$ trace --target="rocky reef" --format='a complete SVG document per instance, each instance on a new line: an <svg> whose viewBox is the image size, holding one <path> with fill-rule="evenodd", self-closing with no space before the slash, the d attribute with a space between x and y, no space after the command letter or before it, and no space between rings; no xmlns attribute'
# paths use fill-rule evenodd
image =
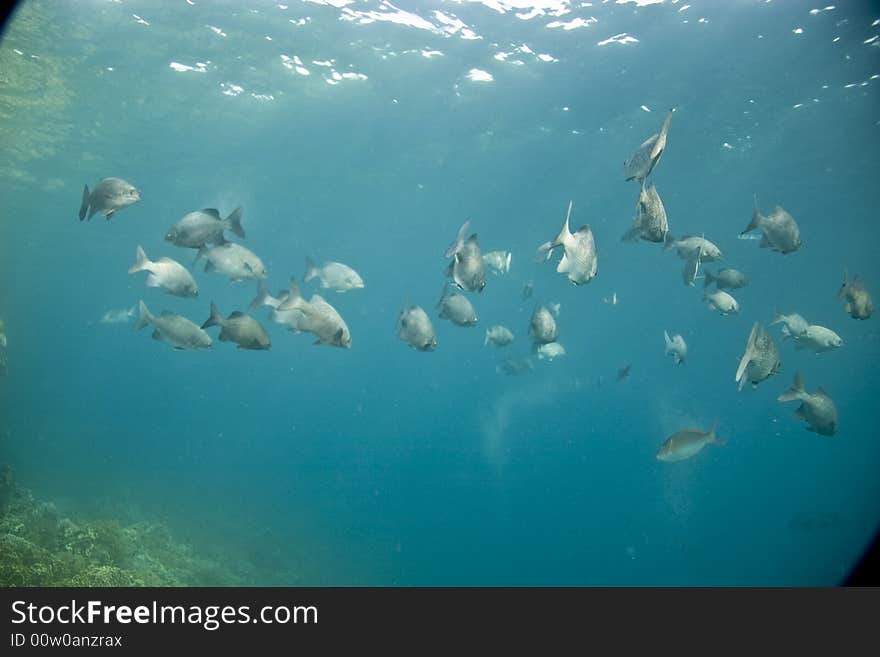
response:
<svg viewBox="0 0 880 657"><path fill-rule="evenodd" d="M30 491L18 485L11 466L0 466L0 587L42 586L131 587L142 586L243 586L252 584L252 577L240 563L221 561L199 553L189 544L174 539L168 527L160 522L140 522L124 526L114 519L93 519L64 517L53 504L36 500Z"/></svg>

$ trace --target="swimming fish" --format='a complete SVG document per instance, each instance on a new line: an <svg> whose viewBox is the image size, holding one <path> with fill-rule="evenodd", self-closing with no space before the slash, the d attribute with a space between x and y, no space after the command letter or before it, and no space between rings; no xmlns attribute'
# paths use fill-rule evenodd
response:
<svg viewBox="0 0 880 657"><path fill-rule="evenodd" d="M798 225L792 216L780 206L776 206L769 214L765 216L759 213L756 199L751 221L741 234L747 233L757 228L761 228L763 236L760 242L760 248L769 248L783 254L787 254L797 250L801 244Z"/></svg>
<svg viewBox="0 0 880 657"><path fill-rule="evenodd" d="M826 352L839 347L843 345L843 339L834 331L825 327L817 325L809 325L803 333L795 338L796 344L796 348L800 349L807 348L811 349L816 353ZM783 328L784 333L787 328Z"/></svg>
<svg viewBox="0 0 880 657"><path fill-rule="evenodd" d="M509 272L512 258L511 252L498 250L489 252L483 255L484 266L495 275L504 274Z"/></svg>
<svg viewBox="0 0 880 657"><path fill-rule="evenodd" d="M211 347L212 341L209 335L195 323L188 319L166 310L159 316L152 315L145 303L141 300L139 304L140 317L133 327L136 331L150 324L154 329L152 335L153 339L164 342L176 350L191 350Z"/></svg>
<svg viewBox="0 0 880 657"><path fill-rule="evenodd" d="M668 131L674 109L670 109L659 133L653 135L646 139L631 157L624 162L624 173L626 181L635 180L642 182L650 175L665 150Z"/></svg>
<svg viewBox="0 0 880 657"><path fill-rule="evenodd" d="M441 297L436 306L439 310L439 317L450 320L454 325L465 327L470 327L476 325L478 320L474 308L468 299L464 295L455 293L450 295L448 290L448 286L444 282Z"/></svg>
<svg viewBox="0 0 880 657"><path fill-rule="evenodd" d="M322 289L331 289L337 292L345 292L351 290L364 288L364 281L356 271L347 265L337 262L327 262L319 267L310 258L306 256L306 269L304 277L306 283L318 277Z"/></svg>
<svg viewBox="0 0 880 657"><path fill-rule="evenodd" d="M182 297L197 297L199 292L198 286L192 275L183 265L168 257L163 257L155 261L150 261L139 244L136 249L136 261L128 270L129 274L144 271L149 271L146 281L147 287L159 287L165 290L169 294Z"/></svg>
<svg viewBox="0 0 880 657"><path fill-rule="evenodd" d="M308 332L314 334L317 339L313 344L334 346L349 349L351 345L351 336L348 327L336 309L317 294L313 294L309 302L304 299L295 280L291 278L289 292L286 298L277 306L276 311L281 312L293 310L298 311L298 315L291 313L290 330L297 332Z"/></svg>
<svg viewBox="0 0 880 657"><path fill-rule="evenodd" d="M744 354L741 359L736 372L735 380L738 384L738 389L741 391L747 381L754 387L771 376L777 373L781 364L778 349L770 334L756 321L753 326L748 339Z"/></svg>
<svg viewBox="0 0 880 657"><path fill-rule="evenodd" d="M534 310L530 322L529 335L535 343L542 344L550 343L556 341L557 337L557 326L554 318L550 311L543 305L537 305Z"/></svg>
<svg viewBox="0 0 880 657"><path fill-rule="evenodd" d="M665 350L664 355L672 354L674 362L677 366L685 361L687 354L687 346L685 341L681 335L677 334L670 338L668 332L664 331L665 345Z"/></svg>
<svg viewBox="0 0 880 657"><path fill-rule="evenodd" d="M727 315L733 313L738 313L740 309L737 300L723 290L714 290L716 291L704 293L704 298L712 308L716 309L723 315Z"/></svg>
<svg viewBox="0 0 880 657"><path fill-rule="evenodd" d="M557 342L550 342L536 345L536 352L539 359L544 360L542 359L552 360L557 357L565 355L566 352L563 346Z"/></svg>
<svg viewBox="0 0 880 657"><path fill-rule="evenodd" d="M869 319L873 312L873 304L871 296L858 276L851 280L848 277L848 272L845 271L844 280L842 285L838 293L838 298L845 301L845 310L853 319L864 320Z"/></svg>
<svg viewBox="0 0 880 657"><path fill-rule="evenodd" d="M426 312L419 305L412 305L401 311L398 320L398 335L401 340L406 342L413 348L420 351L434 351L437 345L437 341L433 326Z"/></svg>
<svg viewBox="0 0 880 657"><path fill-rule="evenodd" d="M838 432L839 422L837 409L833 401L821 387L813 393L807 393L799 373L796 373L792 387L778 396L778 402L800 401L801 404L794 414L809 425L807 430L826 436L833 436Z"/></svg>
<svg viewBox="0 0 880 657"><path fill-rule="evenodd" d="M224 231L228 230L241 238L245 238L245 233L241 224L242 208L238 207L223 220L217 209L207 208L188 213L171 226L165 235L164 240L181 247L194 248L201 248L209 244L217 245L225 243Z"/></svg>
<svg viewBox="0 0 880 657"><path fill-rule="evenodd" d="M622 236L621 241L634 242L639 239L657 243L665 242L669 231L667 215L663 204L653 183L646 188L644 180L642 180L639 198L636 207L636 213L632 227Z"/></svg>
<svg viewBox="0 0 880 657"><path fill-rule="evenodd" d="M476 233L465 239L466 235L470 228L470 222L468 218L462 225L455 240L446 251L445 256L452 259L447 268L446 275L451 277L456 285L461 289L481 293L486 283L485 268Z"/></svg>
<svg viewBox="0 0 880 657"><path fill-rule="evenodd" d="M564 224L560 232L553 241L542 244L538 250L538 257L546 261L550 258L553 250L558 247L562 247L563 255L557 266L557 272L566 274L570 282L576 285L587 283L596 276L598 260L595 241L590 225L582 225L575 234L570 232L569 222L572 205L570 201Z"/></svg>
<svg viewBox="0 0 880 657"><path fill-rule="evenodd" d="M99 321L108 324L123 323L128 322L134 315L137 308L136 305L128 309L119 309L106 311Z"/></svg>
<svg viewBox="0 0 880 657"><path fill-rule="evenodd" d="M749 281L745 274L735 269L729 268L718 270L716 274L712 274L709 270L705 270L704 288L715 282L717 289L737 289L747 286Z"/></svg>
<svg viewBox="0 0 880 657"><path fill-rule="evenodd" d="M708 432L697 429L683 429L672 434L661 446L656 455L657 460L668 462L679 462L693 457L700 452L707 445L725 445L726 441L719 439L716 434L717 421Z"/></svg>
<svg viewBox="0 0 880 657"><path fill-rule="evenodd" d="M702 262L712 262L720 260L723 258L722 252L715 244L701 236L685 236L677 240L668 235L663 248L664 252L674 248L681 259L690 260L699 257Z"/></svg>
<svg viewBox="0 0 880 657"><path fill-rule="evenodd" d="M239 349L252 350L267 350L271 348L271 341L267 332L255 319L237 311L232 312L227 318L223 318L217 306L212 302L210 316L202 325L202 329L214 326L221 326L219 340L235 342Z"/></svg>
<svg viewBox="0 0 880 657"><path fill-rule="evenodd" d="M267 274L265 266L260 258L249 249L239 244L230 242L225 242L217 246L200 248L196 257L196 262L200 258L206 258L205 272L216 272L228 276L232 282L238 282L243 280L265 278Z"/></svg>
<svg viewBox="0 0 880 657"><path fill-rule="evenodd" d="M772 325L779 323L783 323L783 336L788 337L797 338L805 334L809 326L807 320L797 313L783 314L777 308L774 318L769 324Z"/></svg>
<svg viewBox="0 0 880 657"><path fill-rule="evenodd" d="M501 325L495 325L487 329L484 342L484 347L490 343L496 346L501 347L509 345L514 339L513 333L505 327Z"/></svg>
<svg viewBox="0 0 880 657"><path fill-rule="evenodd" d="M119 210L137 202L141 199L139 191L130 183L120 178L108 177L100 180L90 193L88 185L84 185L81 207L79 211L80 222L86 218L90 220L95 213L102 213L108 221Z"/></svg>

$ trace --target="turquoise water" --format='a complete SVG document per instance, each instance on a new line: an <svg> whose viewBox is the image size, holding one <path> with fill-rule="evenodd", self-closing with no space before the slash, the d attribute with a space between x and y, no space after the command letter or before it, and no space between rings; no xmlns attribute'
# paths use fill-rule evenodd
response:
<svg viewBox="0 0 880 657"><path fill-rule="evenodd" d="M552 585L834 584L852 567L880 520L880 445L875 407L880 388L878 319L851 320L836 295L846 269L880 292L877 225L880 110L880 12L869 3L752 2L572 3L559 0L460 2L91 2L23 2L2 37L0 313L6 323L8 372L0 381L0 456L37 495L75 510L99 507L160 518L189 540L263 564L259 584ZM273 293L295 275L307 297L318 291L340 311L352 333L351 350L320 346L269 321L265 307L252 313L271 334L271 351L244 351L216 338L208 351L174 351L128 323L101 323L103 314L144 302L203 323L213 299L224 314L246 309L257 287L191 266L195 252L163 241L166 230L188 211L215 206L223 216L241 204L246 245L263 259ZM680 259L657 244L620 242L632 221L639 185L624 181L623 163L675 107L665 153L652 174L675 236L704 233L751 282L735 294L742 311L723 317L705 307L702 284L683 286ZM480 317L476 328L459 328L436 316L447 247L468 216L484 252L504 248L513 254L509 273L488 276L482 294L467 293ZM767 327L781 349L781 371L754 389L738 390L733 376L753 322L770 323L776 307L837 331L845 345L818 355L783 340L779 325ZM539 244L557 235L570 199L573 228L590 223L599 249L599 276L578 288L533 256ZM503 357L529 355L528 323L535 303L559 303L559 339L567 354L516 377L498 372ZM791 405L776 402L796 372L834 397L841 429L833 439L808 432ZM781 204L799 223L803 247L784 256L737 237L750 220L754 193L764 213ZM201 289L198 299L172 298L127 272L139 243L153 259L168 255L191 269ZM82 185L121 176L141 190L142 199L111 219L77 220ZM709 428L715 419L726 442L676 464L654 459L662 441L681 427ZM302 281L305 257L349 263L365 278L365 289L339 294ZM429 311L438 337L436 352L417 352L398 339L395 327L402 306L415 303ZM682 367L664 355L663 329L685 336L690 354ZM506 324L517 338L503 350L483 346L485 327ZM531 279L535 296L523 301L520 289ZM615 372L629 362L632 374L618 383Z"/></svg>

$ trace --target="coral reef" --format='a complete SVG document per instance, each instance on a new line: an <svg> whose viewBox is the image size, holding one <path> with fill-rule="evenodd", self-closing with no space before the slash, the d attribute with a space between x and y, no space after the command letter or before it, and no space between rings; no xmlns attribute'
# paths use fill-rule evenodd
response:
<svg viewBox="0 0 880 657"><path fill-rule="evenodd" d="M233 565L198 554L191 545L174 540L168 528L161 523L140 522L125 527L113 519L91 519L63 517L53 504L36 501L31 492L17 485L12 467L0 466L0 586L76 586L99 587L170 586L238 586L251 584L250 579L234 569Z"/></svg>

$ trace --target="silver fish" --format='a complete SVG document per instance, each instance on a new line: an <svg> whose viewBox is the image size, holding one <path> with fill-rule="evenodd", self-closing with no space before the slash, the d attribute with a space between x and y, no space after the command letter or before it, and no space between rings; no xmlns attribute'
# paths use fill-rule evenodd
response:
<svg viewBox="0 0 880 657"><path fill-rule="evenodd" d="M771 376L777 373L781 364L778 349L770 334L756 321L753 326L748 339L744 354L737 369L735 379L738 384L738 389L742 390L747 380L754 387Z"/></svg>
<svg viewBox="0 0 880 657"><path fill-rule="evenodd" d="M686 260L682 270L682 279L684 284L691 287L695 287L695 280L699 277L697 276L699 269L701 260L699 256Z"/></svg>
<svg viewBox="0 0 880 657"><path fill-rule="evenodd" d="M639 198L636 207L636 214L631 228L622 236L621 241L634 242L640 239L656 243L665 242L669 233L668 221L665 208L653 183L646 188L644 180L642 180Z"/></svg>
<svg viewBox="0 0 880 657"><path fill-rule="evenodd" d="M399 338L407 343L413 348L420 351L434 351L437 345L437 341L433 326L426 312L416 304L402 310L399 316L397 326Z"/></svg>
<svg viewBox="0 0 880 657"><path fill-rule="evenodd" d="M484 343L484 347L490 343L496 346L501 347L509 345L514 339L513 333L505 327L501 325L497 325L487 328Z"/></svg>
<svg viewBox="0 0 880 657"><path fill-rule="evenodd" d="M478 319L472 304L464 295L458 294L449 294L447 284L444 283L440 300L438 301L437 306L440 318L450 320L453 324L464 327L476 326Z"/></svg>
<svg viewBox="0 0 880 657"><path fill-rule="evenodd" d="M571 233L569 225L572 202L570 202L563 227L557 236L553 241L542 244L538 250L538 258L546 261L550 259L553 249L562 247L563 255L557 266L557 272L566 274L570 282L576 286L590 282L597 275L598 259L594 236L589 225L581 226L575 234Z"/></svg>
<svg viewBox="0 0 880 657"><path fill-rule="evenodd" d="M133 328L138 330L150 324L154 329L152 335L153 339L161 341L178 350L190 350L211 347L212 341L209 335L195 323L186 318L164 310L159 317L152 315L144 302L140 300L139 304L140 316Z"/></svg>
<svg viewBox="0 0 880 657"><path fill-rule="evenodd" d="M468 219L461 226L455 240L445 252L445 257L452 258L445 274L451 277L456 285L461 289L481 293L486 284L485 269L476 232L465 240L465 236L470 229L470 220Z"/></svg>
<svg viewBox="0 0 880 657"><path fill-rule="evenodd" d="M250 250L240 244L225 242L217 246L200 248L196 257L196 261L203 256L207 261L204 272L216 272L227 276L234 282L249 279L258 279L265 278L267 274L265 266L259 257Z"/></svg>
<svg viewBox="0 0 880 657"><path fill-rule="evenodd" d="M683 337L679 333L670 338L668 332L664 331L665 345L665 350L664 355L672 354L675 365L678 365L684 362L687 356L687 345Z"/></svg>
<svg viewBox="0 0 880 657"><path fill-rule="evenodd" d="M139 244L136 249L136 262L127 270L129 274L145 271L149 272L146 281L147 287L159 287L165 290L169 294L182 297L197 297L199 292L198 286L191 274L184 266L172 259L163 257L156 261L150 261Z"/></svg>
<svg viewBox="0 0 880 657"><path fill-rule="evenodd" d="M873 312L873 302L870 294L858 276L851 280L848 277L848 272L845 271L844 280L842 285L838 293L838 298L845 301L845 311L854 319L864 320L869 319Z"/></svg>
<svg viewBox="0 0 880 657"><path fill-rule="evenodd" d="M134 316L137 306L133 306L129 309L125 309L109 310L104 313L100 320L101 323L111 324L120 323L126 323Z"/></svg>
<svg viewBox="0 0 880 657"><path fill-rule="evenodd" d="M351 290L364 288L364 282L360 275L352 268L344 264L336 262L327 262L319 267L310 258L306 256L306 269L303 280L308 282L316 278L320 280L321 288L333 290L337 292L345 292Z"/></svg>
<svg viewBox="0 0 880 657"><path fill-rule="evenodd" d="M541 344L536 347L536 352L539 359L543 359L552 360L557 357L565 355L566 352L563 346L557 342L551 342L547 343Z"/></svg>
<svg viewBox="0 0 880 657"><path fill-rule="evenodd" d="M537 305L534 310L530 322L529 335L536 344L544 344L556 341L557 337L557 328L555 320L550 311L544 305Z"/></svg>
<svg viewBox="0 0 880 657"><path fill-rule="evenodd" d="M502 251L498 250L483 254L483 262L485 267L495 275L504 274L509 272L512 258L512 254L508 251Z"/></svg>
<svg viewBox="0 0 880 657"><path fill-rule="evenodd" d="M724 291L720 290L714 290L716 291L704 293L704 298L712 308L716 309L723 315L727 315L733 313L738 313L740 309L738 302L731 295Z"/></svg>
<svg viewBox="0 0 880 657"><path fill-rule="evenodd" d="M784 314L777 309L774 318L769 324L772 325L779 323L783 323L783 335L787 337L797 338L805 334L810 324L800 315L796 313Z"/></svg>
<svg viewBox="0 0 880 657"><path fill-rule="evenodd" d="M720 250L715 244L708 240L703 236L685 236L677 240L668 235L663 250L675 249L677 253L682 259L689 260L699 257L702 263L720 260L724 257Z"/></svg>
<svg viewBox="0 0 880 657"><path fill-rule="evenodd" d="M811 349L816 353L826 352L839 347L843 345L843 340L837 333L832 330L822 326L816 325L809 325L803 333L795 338L796 348L801 349L807 348Z"/></svg>
<svg viewBox="0 0 880 657"><path fill-rule="evenodd" d="M217 245L222 244L226 241L223 233L227 230L232 232L240 238L245 238L245 233L241 224L242 208L238 207L223 220L217 209L207 208L188 213L175 223L166 233L164 239L180 247L201 248L209 244Z"/></svg>
<svg viewBox="0 0 880 657"><path fill-rule="evenodd" d="M737 289L747 286L749 281L745 274L735 269L728 268L719 270L714 274L707 270L705 272L704 288L714 283L717 289Z"/></svg>
<svg viewBox="0 0 880 657"><path fill-rule="evenodd" d="M303 297L295 280L291 279L289 292L287 298L277 306L276 312L295 310L299 312L299 316L292 319L291 330L298 332L309 332L314 334L317 338L314 344L335 346L347 349L351 347L351 337L348 327L336 309L319 295L314 293L308 303Z"/></svg>
<svg viewBox="0 0 880 657"><path fill-rule="evenodd" d="M238 311L232 312L227 318L223 317L216 305L212 301L210 317L203 324L201 328L205 329L214 326L221 326L219 340L235 342L239 349L254 350L267 350L271 348L271 340L265 329L254 319Z"/></svg>
<svg viewBox="0 0 880 657"><path fill-rule="evenodd" d="M836 434L839 428L838 411L833 401L827 393L820 387L813 393L807 393L799 373L796 373L792 387L778 396L778 402L800 401L801 405L795 412L796 416L805 421L809 425L807 430L830 437Z"/></svg>
<svg viewBox="0 0 880 657"><path fill-rule="evenodd" d="M756 198L751 223L741 232L741 236L757 228L761 228L763 235L759 245L762 248L770 248L775 251L786 254L797 250L801 244L798 225L792 216L780 206L776 206L766 217L760 213L757 206Z"/></svg>
<svg viewBox="0 0 880 657"><path fill-rule="evenodd" d="M700 452L707 445L725 445L726 441L719 439L716 434L717 423L713 423L712 428L707 432L697 429L683 429L672 434L661 446L656 455L657 460L668 462L677 462L691 458Z"/></svg>
<svg viewBox="0 0 880 657"><path fill-rule="evenodd" d="M650 175L665 149L668 131L674 109L670 109L659 133L653 135L644 141L632 157L624 162L625 179L628 181L632 180L643 181Z"/></svg>
<svg viewBox="0 0 880 657"><path fill-rule="evenodd" d="M531 358L524 356L519 357L509 357L496 366L496 372L505 374L509 376L516 376L534 371L535 366Z"/></svg>
<svg viewBox="0 0 880 657"><path fill-rule="evenodd" d="M100 180L90 193L88 185L84 185L81 207L79 211L80 222L88 217L89 221L95 213L102 213L108 221L119 210L141 200L140 192L130 183L120 178L108 177Z"/></svg>

